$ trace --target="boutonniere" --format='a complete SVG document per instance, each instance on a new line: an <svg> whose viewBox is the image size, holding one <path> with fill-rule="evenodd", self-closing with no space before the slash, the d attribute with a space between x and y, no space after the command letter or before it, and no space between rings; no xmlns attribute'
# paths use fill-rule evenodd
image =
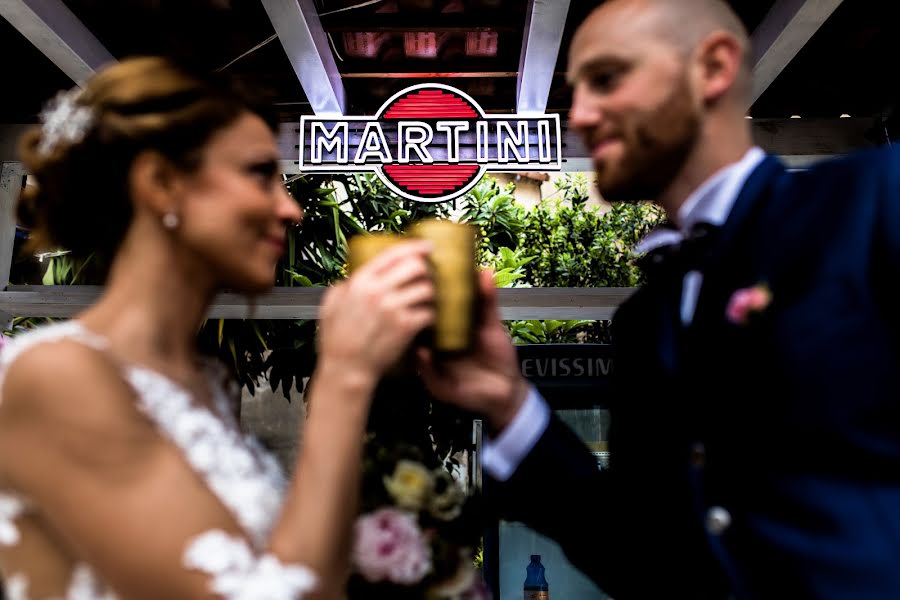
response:
<svg viewBox="0 0 900 600"><path fill-rule="evenodd" d="M726 310L726 318L732 323L738 325L746 325L752 316L761 313L768 307L772 300L772 294L770 289L766 283L760 283L753 286L736 290L730 298Z"/></svg>

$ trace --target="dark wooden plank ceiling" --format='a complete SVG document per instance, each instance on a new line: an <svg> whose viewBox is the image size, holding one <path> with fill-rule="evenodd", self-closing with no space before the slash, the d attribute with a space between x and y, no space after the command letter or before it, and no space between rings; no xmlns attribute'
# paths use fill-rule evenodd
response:
<svg viewBox="0 0 900 600"><path fill-rule="evenodd" d="M0 18L0 59L3 65L0 75L3 82L0 86L0 123L22 123L34 121L44 101L63 89L71 87L71 80L3 18Z"/></svg>
<svg viewBox="0 0 900 600"><path fill-rule="evenodd" d="M439 81L461 87L491 112L513 112L527 0L392 0L334 13L361 0L318 0L323 26L330 36L347 93L349 113L373 113L387 97L405 86L424 81ZM880 0L846 0L753 107L753 117L836 117L846 113L856 117L891 118L900 93L900 84L893 72L900 54L898 37L894 31L900 15L900 2ZM221 68L275 33L259 0L64 0L67 5L115 57L155 53L171 54L207 69ZM0 94L0 123L32 122L44 100L70 84L63 74L5 21L0 20L0 49L4 62L4 85ZM310 112L309 104L277 38L230 65L228 70L272 89L286 121ZM565 113L572 97L562 77L566 64L566 50L574 29L596 2L572 0L547 111ZM730 0L751 32L762 20L776 0ZM898 116L887 122L900 133Z"/></svg>
<svg viewBox="0 0 900 600"><path fill-rule="evenodd" d="M837 117L845 113L855 117L887 115L900 99L900 81L895 74L900 56L900 39L896 30L900 20L900 3L895 0L845 0L757 102L752 109L755 117L782 117L796 115L803 117Z"/></svg>

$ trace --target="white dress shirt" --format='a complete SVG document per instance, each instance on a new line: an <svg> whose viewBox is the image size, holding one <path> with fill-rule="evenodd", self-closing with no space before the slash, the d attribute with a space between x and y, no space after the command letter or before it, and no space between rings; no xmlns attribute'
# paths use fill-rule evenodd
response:
<svg viewBox="0 0 900 600"><path fill-rule="evenodd" d="M688 230L697 223L702 222L717 226L724 225L740 192L750 175L765 158L764 150L753 146L741 160L726 167L717 172L692 193L680 208L676 219L677 231L659 229L648 234L635 248L636 253L644 253L663 246L680 242ZM525 402L511 422L495 440L485 439L483 456L483 468L495 479L502 481L509 479L546 430L550 417L550 407L532 385ZM680 311L682 323L686 325L691 323L702 283L702 275L698 270L686 273L683 283Z"/></svg>
<svg viewBox="0 0 900 600"><path fill-rule="evenodd" d="M679 209L676 219L677 231L660 229L650 233L635 247L635 251L642 254L663 246L680 242L693 225L701 222L716 226L720 226L724 224L740 192L750 175L766 156L762 149L754 147L738 162L725 167L711 177L692 193ZM702 283L702 274L698 271L690 271L684 276L680 312L682 323L687 326L691 323Z"/></svg>

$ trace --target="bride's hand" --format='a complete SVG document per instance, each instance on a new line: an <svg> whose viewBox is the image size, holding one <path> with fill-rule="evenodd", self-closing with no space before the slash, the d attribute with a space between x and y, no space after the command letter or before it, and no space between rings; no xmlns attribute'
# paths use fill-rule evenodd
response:
<svg viewBox="0 0 900 600"><path fill-rule="evenodd" d="M434 289L426 259L430 250L429 242L412 241L402 243L385 250L346 280L329 289L324 296L320 312L320 328L318 337L320 362L336 368L347 376L360 376L376 380L401 357L415 336L434 321Z"/></svg>

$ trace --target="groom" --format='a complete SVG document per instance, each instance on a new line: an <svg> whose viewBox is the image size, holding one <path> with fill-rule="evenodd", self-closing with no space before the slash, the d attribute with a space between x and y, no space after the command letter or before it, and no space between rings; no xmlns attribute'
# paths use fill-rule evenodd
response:
<svg viewBox="0 0 900 600"><path fill-rule="evenodd" d="M435 371L423 351L423 372L433 395L484 415L492 433L483 461L493 485L489 498L503 518L523 521L560 542L572 562L615 598L687 597L692 598L900 598L900 299L892 287L900 278L900 151L877 149L792 174L753 144L745 112L751 88L749 37L735 14L720 0L608 0L580 26L569 51L568 76L575 93L570 119L592 153L600 190L609 201L653 200L667 212L672 228L655 232L642 242L649 282L617 311L613 324L616 388L611 408L610 469L601 473L580 440L554 417L543 399L520 375L516 356L500 321L490 273L481 280L487 308L475 354Z"/></svg>

